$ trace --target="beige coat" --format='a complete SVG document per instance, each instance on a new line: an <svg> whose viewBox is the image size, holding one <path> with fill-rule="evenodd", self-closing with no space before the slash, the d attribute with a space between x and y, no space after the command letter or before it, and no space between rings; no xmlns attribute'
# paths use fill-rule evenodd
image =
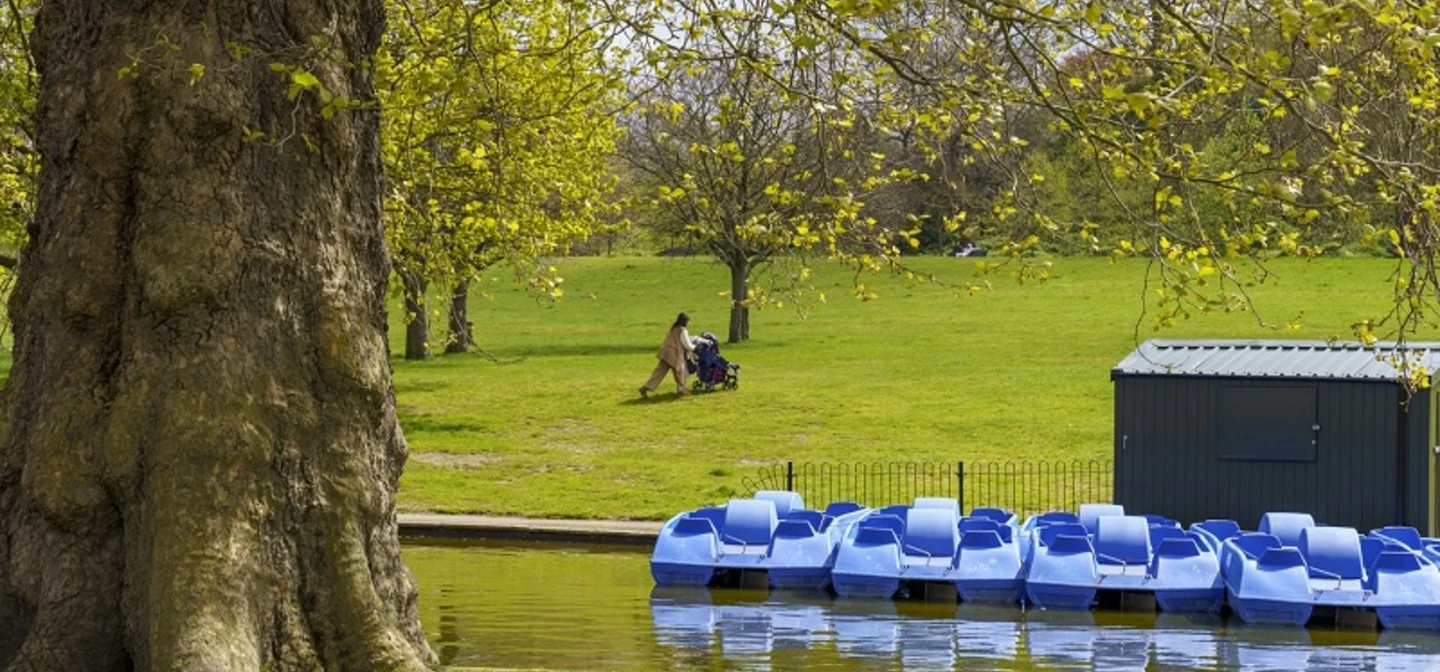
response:
<svg viewBox="0 0 1440 672"><path fill-rule="evenodd" d="M686 352L693 352L694 347L689 338L688 333L685 327L674 327L667 334L657 353L657 358L679 371L685 371Z"/></svg>

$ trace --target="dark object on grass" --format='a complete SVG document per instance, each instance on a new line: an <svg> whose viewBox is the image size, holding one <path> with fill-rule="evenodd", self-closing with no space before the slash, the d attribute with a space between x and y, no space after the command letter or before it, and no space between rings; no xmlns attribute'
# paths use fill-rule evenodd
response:
<svg viewBox="0 0 1440 672"><path fill-rule="evenodd" d="M956 246L953 253L954 257L983 257L988 256L988 249L977 247L969 243Z"/></svg>
<svg viewBox="0 0 1440 672"><path fill-rule="evenodd" d="M727 389L738 389L738 373L740 365L731 363L720 355L718 338L712 332L704 332L695 340L695 359L688 363L689 372L695 374L696 378L692 385L694 391L713 391L717 385Z"/></svg>

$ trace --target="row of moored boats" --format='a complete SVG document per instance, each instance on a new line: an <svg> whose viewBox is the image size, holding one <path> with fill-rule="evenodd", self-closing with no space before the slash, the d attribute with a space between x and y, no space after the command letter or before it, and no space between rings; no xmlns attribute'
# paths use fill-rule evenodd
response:
<svg viewBox="0 0 1440 672"><path fill-rule="evenodd" d="M961 601L1018 604L1051 609L1088 609L1107 597L1145 597L1166 612L1217 612L1226 606L1247 623L1304 624L1319 613L1369 612L1385 627L1440 629L1440 540L1422 537L1413 527L1389 527L1362 534L1353 528L1324 526L1303 513L1267 513L1253 533L1228 520L1208 520L1183 527L1179 522L1152 515L1127 515L1119 504L1083 504L1078 513L1052 512L1021 519L1001 509L979 508L964 515L953 498L918 498L911 504L872 509L852 503L833 503L822 510L807 509L797 493L764 490L753 497L683 513L668 521L660 533L651 563L652 575L660 586L718 586L759 579L773 589L832 590L839 595L884 598L925 595L952 590Z"/></svg>

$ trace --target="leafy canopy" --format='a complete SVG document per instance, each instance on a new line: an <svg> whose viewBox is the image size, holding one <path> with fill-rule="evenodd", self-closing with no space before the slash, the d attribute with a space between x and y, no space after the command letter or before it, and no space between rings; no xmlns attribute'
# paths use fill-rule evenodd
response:
<svg viewBox="0 0 1440 672"><path fill-rule="evenodd" d="M26 239L26 228L34 213L35 181L39 161L35 146L33 117L37 76L29 53L27 37L32 27L37 6L33 0L3 0L0 10L0 255L14 257Z"/></svg>
<svg viewBox="0 0 1440 672"><path fill-rule="evenodd" d="M571 243L588 237L604 224L612 182L605 163L615 148L618 79L601 68L610 39L597 29L587 5L563 0L512 0L501 3L475 3L464 0L423 0L390 3L387 35L375 60L375 75L383 114L382 151L386 172L385 216L387 236L399 270L449 284L465 281L496 262L508 262L541 292L560 297L559 278L532 266L537 259L566 251Z"/></svg>

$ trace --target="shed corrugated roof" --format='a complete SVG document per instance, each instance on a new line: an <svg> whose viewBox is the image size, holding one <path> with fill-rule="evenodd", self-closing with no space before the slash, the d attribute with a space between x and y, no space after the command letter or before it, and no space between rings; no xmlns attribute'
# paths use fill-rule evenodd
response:
<svg viewBox="0 0 1440 672"><path fill-rule="evenodd" d="M1388 342L1377 343L1373 349L1367 349L1358 343L1311 341L1249 340L1151 340L1144 343L1115 366L1111 375L1163 375L1334 379L1349 380L1396 380L1400 373L1387 359L1397 355L1409 357L1433 373L1440 362L1440 342L1406 342L1402 350Z"/></svg>

